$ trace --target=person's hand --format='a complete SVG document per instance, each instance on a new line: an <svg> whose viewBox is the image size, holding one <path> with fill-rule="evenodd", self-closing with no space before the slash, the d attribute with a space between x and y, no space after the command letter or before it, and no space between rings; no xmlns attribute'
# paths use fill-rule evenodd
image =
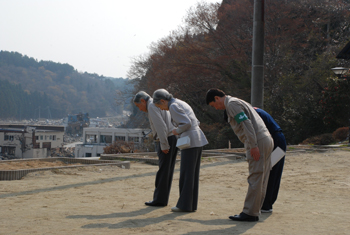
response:
<svg viewBox="0 0 350 235"><path fill-rule="evenodd" d="M256 148L252 148L250 151L251 156L253 157L255 161L258 161L260 158L260 152L258 147L254 147Z"/></svg>
<svg viewBox="0 0 350 235"><path fill-rule="evenodd" d="M169 149L165 150L163 150L161 151L165 154L168 154L169 153Z"/></svg>
<svg viewBox="0 0 350 235"><path fill-rule="evenodd" d="M176 132L175 128L173 131L172 129L172 133L175 135L180 135Z"/></svg>

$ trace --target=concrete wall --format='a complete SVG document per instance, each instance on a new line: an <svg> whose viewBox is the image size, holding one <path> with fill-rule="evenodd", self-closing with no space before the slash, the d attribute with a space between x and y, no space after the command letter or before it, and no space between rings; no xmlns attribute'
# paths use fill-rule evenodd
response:
<svg viewBox="0 0 350 235"><path fill-rule="evenodd" d="M76 145L75 150L75 158L89 157L87 156L89 155L92 157L96 157L101 155L102 153L103 155L103 148L107 146L108 145L101 145L96 144L92 145Z"/></svg>

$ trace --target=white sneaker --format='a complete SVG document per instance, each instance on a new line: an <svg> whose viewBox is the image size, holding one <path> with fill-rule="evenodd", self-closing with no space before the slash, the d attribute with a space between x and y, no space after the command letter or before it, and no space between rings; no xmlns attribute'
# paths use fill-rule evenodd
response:
<svg viewBox="0 0 350 235"><path fill-rule="evenodd" d="M195 212L193 211L186 211L176 207L172 207L171 210L171 211L176 212Z"/></svg>
<svg viewBox="0 0 350 235"><path fill-rule="evenodd" d="M261 213L272 213L273 211L273 209L269 209L267 210L261 209Z"/></svg>
<svg viewBox="0 0 350 235"><path fill-rule="evenodd" d="M176 212L183 212L183 210L181 210L181 209L176 207L172 207L171 210L171 211Z"/></svg>

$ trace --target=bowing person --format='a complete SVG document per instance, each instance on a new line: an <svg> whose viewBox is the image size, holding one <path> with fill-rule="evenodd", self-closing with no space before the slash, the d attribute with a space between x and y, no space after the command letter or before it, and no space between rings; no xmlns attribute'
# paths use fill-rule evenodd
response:
<svg viewBox="0 0 350 235"><path fill-rule="evenodd" d="M283 156L282 159L273 166L270 172L266 193L265 199L261 209L261 213L272 213L273 209L273 204L276 202L280 186L281 179L285 160L285 156ZM272 137L274 141L274 146L273 150L279 147L285 152L286 152L287 145L286 140L281 128L269 113L268 113L262 109L254 107L257 112L264 122Z"/></svg>
<svg viewBox="0 0 350 235"><path fill-rule="evenodd" d="M247 159L249 167L248 185L248 191L245 200L243 210L240 214L228 217L231 219L237 221L258 221L259 219L260 212L265 196L271 165L271 153L273 149L273 140L262 119L250 104L238 98L227 95L221 90L214 88L208 91L206 95L206 103L218 110L226 110L229 122L234 132L244 145L246 152Z"/></svg>
<svg viewBox="0 0 350 235"><path fill-rule="evenodd" d="M171 122L170 112L165 111L161 110L155 106L153 102L151 97L144 91L139 91L135 96L133 102L139 109L141 111L148 113L148 117L155 142L157 154L159 159L159 169L156 175L154 195L153 196L153 200L144 203L149 206L167 206L169 198L172 183L173 175L177 153L176 143L177 139L175 135L171 132L174 128Z"/></svg>
<svg viewBox="0 0 350 235"><path fill-rule="evenodd" d="M180 135L180 137L188 136L190 139L190 147L181 150L181 158L180 173L179 186L180 196L176 205L170 209L174 212L193 212L197 210L198 200L199 180L201 157L202 149L204 145L208 144L208 141L199 126L200 123L196 117L191 107L185 102L175 98L165 89L158 89L153 94L153 101L156 106L163 110L169 110L175 129L172 131L174 135Z"/></svg>

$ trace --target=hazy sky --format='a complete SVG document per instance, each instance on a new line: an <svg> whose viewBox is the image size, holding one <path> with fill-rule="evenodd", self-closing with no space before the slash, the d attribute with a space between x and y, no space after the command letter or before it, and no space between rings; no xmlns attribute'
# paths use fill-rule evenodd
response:
<svg viewBox="0 0 350 235"><path fill-rule="evenodd" d="M176 30L185 16L188 9L200 0L176 0L172 1L166 0L0 0L0 50L9 51L15 51L38 60L48 60L61 63L68 63L80 72L96 73L108 77L125 77L130 67L132 58L149 53L149 45L168 35L172 30ZM221 2L221 0L202 0L208 2Z"/></svg>

